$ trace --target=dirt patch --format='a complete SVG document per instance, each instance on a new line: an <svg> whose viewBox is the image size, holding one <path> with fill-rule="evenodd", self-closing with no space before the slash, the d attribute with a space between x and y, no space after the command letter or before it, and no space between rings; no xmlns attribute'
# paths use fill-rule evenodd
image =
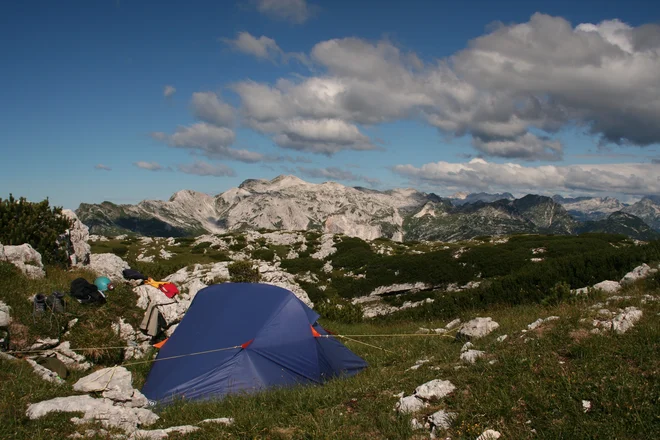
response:
<svg viewBox="0 0 660 440"><path fill-rule="evenodd" d="M589 331L585 329L577 329L579 330L574 330L569 333L569 336L572 338L574 342L579 342L589 337L590 335Z"/></svg>
<svg viewBox="0 0 660 440"><path fill-rule="evenodd" d="M10 324L8 328L10 335L10 350L23 350L28 348L29 338L29 331L28 327L15 321Z"/></svg>

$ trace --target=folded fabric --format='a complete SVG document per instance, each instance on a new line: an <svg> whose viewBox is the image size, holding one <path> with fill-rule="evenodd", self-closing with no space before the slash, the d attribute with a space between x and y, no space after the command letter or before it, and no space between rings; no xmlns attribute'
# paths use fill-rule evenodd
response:
<svg viewBox="0 0 660 440"><path fill-rule="evenodd" d="M177 287L172 283L168 282L159 286L159 290L160 290L169 298L173 298L177 293L178 295L179 291Z"/></svg>
<svg viewBox="0 0 660 440"><path fill-rule="evenodd" d="M130 280L145 280L148 278L147 277L138 271L134 269L123 269L122 273L125 279Z"/></svg>
<svg viewBox="0 0 660 440"><path fill-rule="evenodd" d="M148 306L143 319L140 325L140 329L146 332L148 335L153 337L157 335L166 328L166 322L158 309L158 303L151 302Z"/></svg>

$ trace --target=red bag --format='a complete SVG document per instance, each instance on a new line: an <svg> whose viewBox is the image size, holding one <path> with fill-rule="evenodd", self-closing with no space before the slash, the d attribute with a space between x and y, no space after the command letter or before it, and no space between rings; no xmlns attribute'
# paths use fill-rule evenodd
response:
<svg viewBox="0 0 660 440"><path fill-rule="evenodd" d="M177 287L173 283L169 282L162 284L158 288L169 298L173 298L177 293L178 295L179 291Z"/></svg>

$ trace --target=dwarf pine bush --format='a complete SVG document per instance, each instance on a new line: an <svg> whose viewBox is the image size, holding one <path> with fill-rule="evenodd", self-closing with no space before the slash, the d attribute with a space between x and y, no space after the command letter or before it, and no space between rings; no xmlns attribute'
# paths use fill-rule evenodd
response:
<svg viewBox="0 0 660 440"><path fill-rule="evenodd" d="M45 264L68 265L68 259L64 248L59 245L58 238L68 229L72 227L72 221L62 215L62 207L50 207L48 199L37 203L29 202L23 197L16 199L10 194L8 199L0 199L0 243L7 245L19 245L27 243L40 253Z"/></svg>

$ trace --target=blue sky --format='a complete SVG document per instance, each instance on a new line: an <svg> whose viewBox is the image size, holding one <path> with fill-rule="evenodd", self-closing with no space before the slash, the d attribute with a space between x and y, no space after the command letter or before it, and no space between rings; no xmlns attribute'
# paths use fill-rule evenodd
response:
<svg viewBox="0 0 660 440"><path fill-rule="evenodd" d="M74 209L82 202L134 203L144 199L167 199L180 188L218 194L248 179L293 174L312 182L336 180L349 185L384 189L409 185L446 196L460 190L609 195L631 198L660 193L660 154L660 6L647 1L458 2L414 1L405 2L272 0L224 1L26 1L4 4L0 16L0 98L1 198L11 193L37 201L48 196L53 204Z"/></svg>

